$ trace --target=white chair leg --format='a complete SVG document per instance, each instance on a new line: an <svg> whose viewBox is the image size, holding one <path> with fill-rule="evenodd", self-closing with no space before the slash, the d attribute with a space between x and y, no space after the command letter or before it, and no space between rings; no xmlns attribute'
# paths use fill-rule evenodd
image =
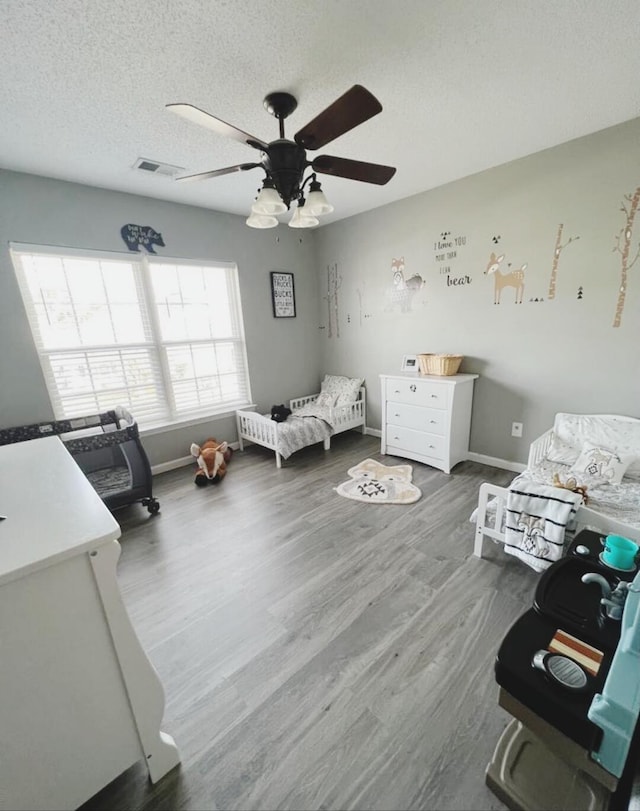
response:
<svg viewBox="0 0 640 811"><path fill-rule="evenodd" d="M476 528L474 544L474 550L473 554L478 557L482 558L484 536L484 529L486 518L487 504L489 499L489 495L484 483L479 488L478 508L476 520Z"/></svg>
<svg viewBox="0 0 640 811"><path fill-rule="evenodd" d="M474 546L474 550L473 554L478 557L482 559L483 543L484 538L482 526L477 526L475 535Z"/></svg>
<svg viewBox="0 0 640 811"><path fill-rule="evenodd" d="M244 444L242 435L241 430L241 421L240 417L236 413L236 423L238 439L239 448L240 452L244 450Z"/></svg>

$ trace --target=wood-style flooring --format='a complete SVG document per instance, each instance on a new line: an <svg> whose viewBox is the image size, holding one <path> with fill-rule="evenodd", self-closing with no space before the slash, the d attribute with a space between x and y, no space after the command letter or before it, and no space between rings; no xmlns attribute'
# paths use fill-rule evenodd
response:
<svg viewBox="0 0 640 811"><path fill-rule="evenodd" d="M133 767L83 806L83 811L145 809L504 809L484 783L484 770L509 716L498 707L492 660L510 623L531 605L537 574L489 542L485 560L472 557L474 526L468 522L482 480L506 484L515 474L470 462L460 464L450 475L413 462L414 481L424 495L414 505L367 505L339 497L332 489L347 478L347 469L369 456L389 464L405 461L379 455L379 440L352 432L335 437L330 452L317 445L295 454L277 471L273 453L254 445L234 455L223 483L199 489L193 483L194 468L183 468L155 477L155 492L161 503L161 514L151 519L139 504L115 514L123 528L119 581L132 622L164 686L167 704L162 728L176 739L183 764L154 786L148 782L143 762Z"/></svg>

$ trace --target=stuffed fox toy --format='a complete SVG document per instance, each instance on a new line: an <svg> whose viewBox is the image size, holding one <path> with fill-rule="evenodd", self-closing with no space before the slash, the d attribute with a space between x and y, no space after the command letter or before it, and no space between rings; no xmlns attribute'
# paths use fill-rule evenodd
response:
<svg viewBox="0 0 640 811"><path fill-rule="evenodd" d="M218 483L223 479L227 471L225 457L225 453L229 447L227 441L220 443L214 438L208 438L201 447L194 443L190 448L191 455L197 459L198 469L195 478L195 484L198 486L205 486L210 483Z"/></svg>

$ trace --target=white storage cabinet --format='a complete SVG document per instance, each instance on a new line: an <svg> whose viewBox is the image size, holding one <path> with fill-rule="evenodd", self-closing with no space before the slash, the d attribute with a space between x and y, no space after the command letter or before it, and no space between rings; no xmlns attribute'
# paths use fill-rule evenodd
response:
<svg viewBox="0 0 640 811"><path fill-rule="evenodd" d="M466 459L468 452L474 381L479 375L465 374L445 376L419 375L415 373L393 375L381 375L382 393L382 430L381 453L407 458L433 466L449 474L454 465Z"/></svg>
<svg viewBox="0 0 640 811"><path fill-rule="evenodd" d="M0 811L54 811L77 808L135 762L143 760L154 783L180 762L174 739L160 730L165 692L131 625L115 576L121 529L57 435L0 447L0 511L7 517L0 522L0 724L2 739L0 754Z"/></svg>

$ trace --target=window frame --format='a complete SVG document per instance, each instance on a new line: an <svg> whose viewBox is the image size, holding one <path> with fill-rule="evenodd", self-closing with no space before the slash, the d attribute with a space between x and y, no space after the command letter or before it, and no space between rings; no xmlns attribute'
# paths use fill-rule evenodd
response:
<svg viewBox="0 0 640 811"><path fill-rule="evenodd" d="M97 250L10 242L9 247L15 275L20 290L33 344L40 363L51 407L56 419L69 418L62 409L62 401L51 366L50 356L60 353L114 351L144 347L157 357L159 393L163 400L157 406L165 411L166 416L158 420L140 423L141 434L155 434L177 427L197 424L211 418L232 414L238 409L252 405L251 387L238 268L237 263L159 255L149 255L142 253ZM125 262L133 266L134 281L139 298L141 323L148 328L151 340L103 345L76 345L55 349L45 348L39 333L38 325L33 323L35 303L20 258L20 254ZM209 267L231 272L230 292L236 311L231 315L238 334L225 338L190 338L167 340L163 338L154 296L152 276L153 266L163 264L194 267ZM243 376L246 399L205 406L185 412L176 410L173 387L166 350L172 346L187 346L223 343L230 340L238 346L238 354L242 361L236 371Z"/></svg>

